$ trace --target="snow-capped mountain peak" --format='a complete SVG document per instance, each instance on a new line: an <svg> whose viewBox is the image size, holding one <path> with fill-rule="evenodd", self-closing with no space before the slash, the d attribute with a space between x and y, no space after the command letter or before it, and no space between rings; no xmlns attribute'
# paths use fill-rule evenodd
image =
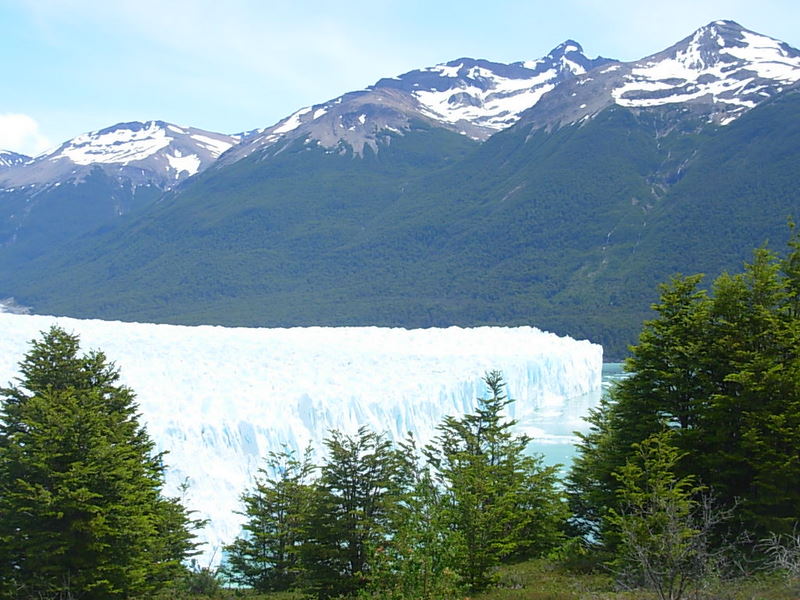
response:
<svg viewBox="0 0 800 600"><path fill-rule="evenodd" d="M541 97L559 82L581 74L594 67L611 61L602 58L590 59L584 55L580 44L568 39L540 60L513 63L509 65L468 59L462 59L424 70L410 72L394 80L381 80L376 86L396 86L411 83L411 93L422 106L422 112L433 119L457 126L469 126L479 129L479 133L465 132L481 139L515 123L522 111L536 104ZM423 73L437 72L441 77L431 85L424 85Z"/></svg>
<svg viewBox="0 0 800 600"><path fill-rule="evenodd" d="M66 158L79 165L100 164L119 164L126 165L148 159L162 153L176 174L183 172L193 175L198 171L204 159L215 159L238 141L231 136L207 132L192 128L182 127L160 121L122 123L94 132L81 135L65 143L52 154L47 157L51 162Z"/></svg>
<svg viewBox="0 0 800 600"><path fill-rule="evenodd" d="M566 82L523 115L523 120L536 128L556 126L581 121L614 104L629 108L677 107L724 126L758 104L800 81L800 52L784 43L744 28L736 22L723 20L711 22L669 48L637 61L613 64L593 70Z"/></svg>
<svg viewBox="0 0 800 600"><path fill-rule="evenodd" d="M577 42L570 39L560 44L555 48L543 59L536 62L547 64L547 62L556 63L560 64L563 69L567 70L575 75L579 75L584 73L597 65L597 60L588 59L584 54L582 46Z"/></svg>
<svg viewBox="0 0 800 600"><path fill-rule="evenodd" d="M733 21L715 21L668 49L633 64L622 84L614 90L613 95L617 103L623 106L640 107L695 101L721 105L718 115L721 122L727 122L781 89L781 85L788 85L800 81L800 52L781 42L745 29Z"/></svg>
<svg viewBox="0 0 800 600"><path fill-rule="evenodd" d="M612 61L601 57L591 59L585 56L579 44L569 39L541 59L508 64L469 58L462 58L383 79L364 90L349 93L322 104L302 108L273 126L260 131L246 140L227 157L231 162L261 149L268 148L283 140L308 138L327 148L333 148L343 141L359 154L367 145L377 150L377 138L388 133L397 134L407 130L413 120L420 120L481 140L515 123L523 111L532 106L547 92L560 82Z"/></svg>
<svg viewBox="0 0 800 600"><path fill-rule="evenodd" d="M99 167L107 174L120 180L130 180L133 185L155 185L165 189L209 166L223 153L240 140L236 137L188 127L183 127L160 121L120 123L110 127L80 135L64 143L52 152L5 170L0 178L0 187L5 188L29 185L46 185L56 182L79 181L93 169Z"/></svg>
<svg viewBox="0 0 800 600"><path fill-rule="evenodd" d="M10 167L22 164L31 160L31 157L29 156L6 150L0 150L0 168Z"/></svg>

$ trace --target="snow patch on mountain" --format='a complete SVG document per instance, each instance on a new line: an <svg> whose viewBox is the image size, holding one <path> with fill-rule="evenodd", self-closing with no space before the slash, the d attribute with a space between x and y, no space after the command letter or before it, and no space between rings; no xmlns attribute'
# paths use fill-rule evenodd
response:
<svg viewBox="0 0 800 600"><path fill-rule="evenodd" d="M728 124L763 101L800 82L800 52L780 41L751 31L732 21L715 21L663 51L637 61L602 66L561 83L520 117L535 130L583 122L613 105L637 109L660 107L678 107L681 113L722 125Z"/></svg>
<svg viewBox="0 0 800 600"><path fill-rule="evenodd" d="M197 155L193 154L184 157L179 150L175 150L172 155L168 154L165 155L170 167L175 173L175 179L179 178L184 172L189 176L196 174L199 170L201 164L201 160Z"/></svg>
<svg viewBox="0 0 800 600"><path fill-rule="evenodd" d="M774 39L743 30L741 37L744 46L724 47L721 51L747 63L750 69L754 70L759 77L782 81L786 83L792 83L800 80L800 56L787 52L786 45ZM724 39L720 45L724 46Z"/></svg>
<svg viewBox="0 0 800 600"><path fill-rule="evenodd" d="M463 62L456 65L441 64L421 69L421 71L436 73L442 77L449 78L457 78L460 70L464 67ZM403 77L400 76L392 78L396 80L401 81Z"/></svg>
<svg viewBox="0 0 800 600"><path fill-rule="evenodd" d="M24 186L48 186L68 182L79 183L97 167L124 185L154 185L166 189L208 167L223 153L239 142L239 138L189 127L178 126L160 121L121 123L101 130L80 135L66 142L52 152L2 170L0 177L0 189L17 189Z"/></svg>
<svg viewBox="0 0 800 600"><path fill-rule="evenodd" d="M453 124L469 123L491 133L507 128L515 123L523 111L535 105L543 96L560 82L585 73L590 69L612 61L603 58L589 59L584 55L582 47L576 42L568 40L551 51L547 56L535 61L524 61L507 65L478 60L464 59L406 74L392 80L382 80L375 87L383 85L398 87L407 79L414 80L412 93L422 106L422 112L433 119ZM442 81L425 82L422 73L437 73Z"/></svg>
<svg viewBox="0 0 800 600"><path fill-rule="evenodd" d="M790 85L800 80L800 53L779 41L744 29L732 22L718 21L700 29L691 36L671 49L633 64L622 84L614 89L612 94L617 104L628 107L646 107L688 102L703 99L710 104L729 105L716 111L737 115L754 106L780 84Z"/></svg>
<svg viewBox="0 0 800 600"><path fill-rule="evenodd" d="M0 168L10 167L23 164L31 160L30 156L25 155L10 151L4 150L0 150Z"/></svg>
<svg viewBox="0 0 800 600"><path fill-rule="evenodd" d="M430 440L444 415L461 415L475 408L475 399L486 394L481 378L487 370L502 369L510 395L518 401L510 406L511 416L521 419L552 412L573 398L601 388L602 347L550 334L530 327L414 330L371 328L328 328L262 329L175 326L5 314L0 314L0 386L18 376L17 365L39 333L55 324L80 336L83 350L100 349L121 368L122 381L136 392L143 421L160 451L168 451L168 494L178 494L181 483L190 483L185 504L211 523L201 532L206 558L241 532L240 498L268 453L286 446L300 451L310 443L321 455L323 440L333 428L351 434L364 425L403 440L411 430L420 444Z"/></svg>
<svg viewBox="0 0 800 600"><path fill-rule="evenodd" d="M54 161L66 158L79 165L119 163L125 164L146 159L161 150L169 146L172 138L168 136L166 128L162 127L151 121L143 129L127 129L123 128L90 133L78 136L65 144L56 152L48 157L48 160Z"/></svg>
<svg viewBox="0 0 800 600"><path fill-rule="evenodd" d="M302 124L301 117L309 112L313 109L310 107L306 107L297 111L283 121L281 125L272 130L272 133L279 134L287 133L296 129Z"/></svg>
<svg viewBox="0 0 800 600"><path fill-rule="evenodd" d="M227 136L224 138L213 138L206 135L196 134L191 134L190 137L197 142L208 151L211 156L217 157L232 147L238 140L233 136Z"/></svg>
<svg viewBox="0 0 800 600"><path fill-rule="evenodd" d="M177 140L187 137L203 146L211 156L216 157L234 145L235 141L226 136L211 137L207 135L193 134L185 129L151 120L140 127L136 124L128 124L78 136L64 144L54 153L49 156L48 160L54 161L65 157L79 165L120 163L126 165L132 162L145 160L171 145ZM196 168L191 174L197 173Z"/></svg>
<svg viewBox="0 0 800 600"><path fill-rule="evenodd" d="M494 75L485 69L474 69L468 73L471 80L482 79L482 86L467 83L444 90L432 90L416 91L412 93L423 107L422 112L435 119L454 124L463 121L479 124L494 130L503 129L515 123L521 112L535 104L543 94L551 90L558 75L557 69L550 69L529 79L509 78Z"/></svg>
<svg viewBox="0 0 800 600"><path fill-rule="evenodd" d="M252 134L226 156L222 163L228 164L255 152L270 148L295 139L314 142L331 151L342 151L342 142L350 147L354 153L361 154L366 146L377 152L380 140L385 140L387 134L402 134L412 129L416 121L448 129L482 141L496 132L514 124L522 112L535 104L559 82L612 61L604 58L587 59L578 43L568 40L539 60L508 64L464 58L382 79L367 89L348 93L325 103L302 108L274 125Z"/></svg>

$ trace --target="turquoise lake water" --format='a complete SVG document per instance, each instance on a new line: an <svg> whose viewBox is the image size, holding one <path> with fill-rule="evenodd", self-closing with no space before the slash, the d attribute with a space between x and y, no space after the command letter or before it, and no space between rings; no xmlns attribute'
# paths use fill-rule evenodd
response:
<svg viewBox="0 0 800 600"><path fill-rule="evenodd" d="M592 393L569 399L561 405L543 407L534 411L533 415L519 422L518 429L533 438L529 446L529 451L544 455L544 462L549 465L560 464L567 469L575 453L576 431L585 432L590 427L583 419L588 413L589 409L596 406L613 382L624 377L621 363L604 363L602 374L602 389Z"/></svg>

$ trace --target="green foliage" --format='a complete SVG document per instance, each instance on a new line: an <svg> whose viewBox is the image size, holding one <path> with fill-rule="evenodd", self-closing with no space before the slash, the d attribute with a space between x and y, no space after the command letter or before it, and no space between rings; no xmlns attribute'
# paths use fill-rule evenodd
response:
<svg viewBox="0 0 800 600"><path fill-rule="evenodd" d="M566 483L578 533L598 540L606 536L603 526L606 509L616 505L618 483L614 475L630 457L633 445L662 430L665 425L679 427L692 436L702 400L709 392L703 389L704 373L700 343L704 339L702 327L708 309L705 292L696 289L703 277L697 275L689 277L675 277L668 283L661 286L661 299L653 308L659 317L646 323L637 346L632 349L632 356L626 361L625 368L634 375L621 382L612 392L612 401L604 397L595 409L590 410L587 420L591 426L586 434L579 433L578 451Z"/></svg>
<svg viewBox="0 0 800 600"><path fill-rule="evenodd" d="M306 535L304 531L312 507L311 502L316 493L308 480L313 470L309 450L299 461L292 451L285 450L279 453L270 453L266 469L260 469L253 489L242 496L247 520L243 526L244 534L225 548L226 558L225 573L232 582L252 588L258 591L280 591L295 587L301 575L300 551Z"/></svg>
<svg viewBox="0 0 800 600"><path fill-rule="evenodd" d="M508 565L501 567L498 585L470 598L477 600L656 600L659 596L654 590L642 589L621 589L606 572L586 573L571 571L558 562L539 559ZM743 578L714 582L698 590L692 590L689 596L693 600L797 600L800 588L773 573L764 573Z"/></svg>
<svg viewBox="0 0 800 600"><path fill-rule="evenodd" d="M800 93L789 90L721 128L666 107L642 111L613 106L584 122L547 131L521 123L478 145L455 133L418 126L361 158L340 147L334 152L301 143L204 172L116 229L87 237L33 262L0 262L0 292L42 312L120 319L252 326L373 325L416 327L460 325L534 325L545 329L603 343L607 359L622 359L647 317L657 284L675 273L707 272L710 280L745 261L749 247L785 239L785 220L797 207ZM486 232L501 232L502 243L492 243Z"/></svg>
<svg viewBox="0 0 800 600"><path fill-rule="evenodd" d="M299 461L290 450L270 455L266 469L262 469L253 490L243 495L246 519L243 535L226 548L225 574L232 581L259 591L281 591L301 589L322 598L353 594L365 585L372 569L376 550L384 544L390 531L390 514L402 491L403 461L385 437L362 428L352 437L333 430L326 440L327 456L319 468L319 478L312 481L311 474L318 469L311 464L309 452Z"/></svg>
<svg viewBox="0 0 800 600"><path fill-rule="evenodd" d="M139 423L132 391L118 383L119 373L100 351L78 356L78 338L54 327L37 340L20 364L21 378L18 385L2 390L2 419L0 423L0 596L8 598L79 597L90 599L125 598L148 591L181 572L180 561L193 551L191 522L177 500L161 496L164 468L161 456L154 453L153 443Z"/></svg>
<svg viewBox="0 0 800 600"><path fill-rule="evenodd" d="M605 401L590 415L591 430L582 437L568 483L572 506L581 529L613 548L616 541L608 527L607 508L619 508L617 472L634 453L634 446L666 426L674 431L674 445L687 456L675 466L677 477L694 476L727 507L735 506L736 530L749 532L755 540L771 533L789 533L800 512L800 463L797 452L800 428L800 327L796 298L796 266L800 252L795 234L787 259L780 260L767 250L758 249L742 274L720 276L714 283L711 296L697 289L700 277L676 278L662 289L661 301L654 307L659 317L647 323L627 365L632 375L617 385L610 401Z"/></svg>
<svg viewBox="0 0 800 600"><path fill-rule="evenodd" d="M681 456L677 448L671 445L670 432L654 435L632 446L634 454L614 475L619 482L619 510L612 510L609 517L610 525L618 530L620 537L619 553L614 562L615 569L624 579L644 582L646 586L655 590L661 600L677 600L683 597L689 585L703 575L700 547L706 543L702 538L706 532L696 526L693 516L698 506L696 498L703 489L695 484L692 476L678 477L674 472Z"/></svg>
<svg viewBox="0 0 800 600"><path fill-rule="evenodd" d="M217 568L201 566L192 558L191 565L185 568L182 573L163 586L148 595L148 600L176 600L191 599L198 600L204 598L215 600L232 597L223 587L221 574Z"/></svg>
<svg viewBox="0 0 800 600"><path fill-rule="evenodd" d="M402 463L398 453L384 436L361 428L355 436L348 436L334 430L325 442L329 454L323 464L313 511L307 524L307 536L303 551L303 560L306 571L306 586L320 597L352 594L364 586L372 568L371 552L382 544L388 535L389 515L401 492Z"/></svg>
<svg viewBox="0 0 800 600"><path fill-rule="evenodd" d="M261 590L302 590L321 598L338 596L403 600L442 600L460 598L467 587L475 591L487 587L499 562L544 554L562 543L566 506L556 480L556 467L543 467L540 457L525 454L529 438L512 434L513 421L503 419L502 412L511 401L504 396L502 375L493 371L484 378L493 396L480 400L477 412L459 419L448 418L439 426L440 436L420 454L412 438L397 449L383 436L362 428L352 437L333 431L326 441L327 453L315 482L304 481L312 469L307 460L298 463L288 454L273 456L270 465L280 476L261 474L254 490L244 495L247 532L226 550L230 553L227 569L234 581Z"/></svg>
<svg viewBox="0 0 800 600"><path fill-rule="evenodd" d="M162 191L154 185L121 186L116 179L107 175L100 168L95 168L79 182L72 182L45 189L39 188L35 194L31 189L0 190L0 262L6 270L25 266L28 261L49 252L59 253L64 244L74 239L127 217L155 201Z"/></svg>
<svg viewBox="0 0 800 600"><path fill-rule="evenodd" d="M372 550L372 565L368 583L360 597L399 600L448 600L463 597L462 580L455 570L458 561L456 537L449 526L447 506L442 491L436 484L429 465L424 465L412 437L401 449L406 477L405 490L390 510L390 535Z"/></svg>
<svg viewBox="0 0 800 600"><path fill-rule="evenodd" d="M452 535L456 558L455 570L471 590L485 589L493 580L493 570L501 560L513 557L538 555L551 549L561 541L566 508L556 487L556 467L542 467L541 458L525 454L529 438L512 434L513 420L503 420L502 410L511 402L503 392L504 383L500 372L487 373L485 381L492 397L479 399L478 410L459 419L448 416L439 427L440 434L425 450L444 495L444 519Z"/></svg>

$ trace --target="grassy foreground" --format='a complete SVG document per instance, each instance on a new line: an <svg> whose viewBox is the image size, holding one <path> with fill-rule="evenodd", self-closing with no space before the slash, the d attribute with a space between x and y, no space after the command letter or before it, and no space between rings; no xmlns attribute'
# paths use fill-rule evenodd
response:
<svg viewBox="0 0 800 600"><path fill-rule="evenodd" d="M478 596L473 600L648 600L658 598L655 593L644 590L617 590L610 575L577 573L545 560L534 560L502 568L498 586ZM709 584L706 589L688 592L684 597L688 600L797 600L800 596L800 582L787 580L773 575Z"/></svg>
<svg viewBox="0 0 800 600"><path fill-rule="evenodd" d="M607 574L590 574L569 570L559 563L543 559L538 559L501 567L497 586L464 600L659 600L654 592L646 590L621 590L616 587L611 576ZM740 579L709 583L702 589L689 591L682 597L686 600L800 600L800 580L787 578L773 574L764 574ZM235 599L258 600L303 600L308 597L296 592L256 594L246 590L206 589L206 594L195 588L194 592L184 589L164 590L156 600L204 600L231 600Z"/></svg>

